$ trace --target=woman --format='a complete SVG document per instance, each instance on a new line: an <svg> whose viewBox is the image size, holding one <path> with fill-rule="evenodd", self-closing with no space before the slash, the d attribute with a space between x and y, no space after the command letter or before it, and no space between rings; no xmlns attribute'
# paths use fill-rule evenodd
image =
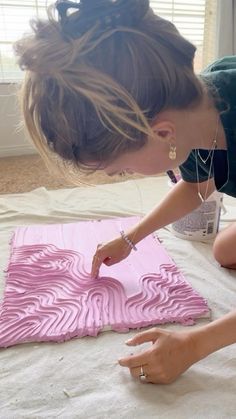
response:
<svg viewBox="0 0 236 419"><path fill-rule="evenodd" d="M21 68L27 71L20 96L26 125L34 143L50 167L56 162L53 156L59 155L65 163L64 167L67 172L70 167L83 170L103 170L109 175L126 172L135 172L147 175L156 174L179 166L183 179L150 214L143 218L139 224L108 243L98 246L92 265L92 276L97 276L102 263L112 265L127 257L137 243L150 233L182 217L196 208L216 189L236 197L236 167L235 163L236 147L236 57L227 57L213 64L199 76L194 74L193 67L195 47L180 35L173 24L154 15L147 0L84 0L79 3L58 0L56 7L58 19L53 16L53 9L49 8L49 19L45 21L33 21L32 26L34 32L16 43L15 48ZM199 329L181 332L172 332L155 328L137 335L127 343L131 346L152 340L153 344L147 351L120 360L120 365L128 367L132 375L153 383L170 383L195 362L221 348L236 342L236 311ZM218 235L213 248L215 257L222 266L236 268L236 226L232 225Z"/></svg>

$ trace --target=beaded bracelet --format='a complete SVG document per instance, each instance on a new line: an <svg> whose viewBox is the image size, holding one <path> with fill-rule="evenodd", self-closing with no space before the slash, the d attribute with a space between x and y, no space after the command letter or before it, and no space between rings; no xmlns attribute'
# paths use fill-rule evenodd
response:
<svg viewBox="0 0 236 419"><path fill-rule="evenodd" d="M123 230L121 230L120 233L122 237L126 242L133 250L137 251L137 249L133 242L128 238Z"/></svg>

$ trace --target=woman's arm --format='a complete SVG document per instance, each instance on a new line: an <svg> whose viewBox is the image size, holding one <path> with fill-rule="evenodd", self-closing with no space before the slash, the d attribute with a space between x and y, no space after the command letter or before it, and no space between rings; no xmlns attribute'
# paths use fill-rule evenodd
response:
<svg viewBox="0 0 236 419"><path fill-rule="evenodd" d="M205 326L198 329L192 331L193 340L195 341L196 351L197 355L199 359L203 358L212 353L226 346L236 343L236 311L233 311L219 319Z"/></svg>
<svg viewBox="0 0 236 419"><path fill-rule="evenodd" d="M126 236L135 244L137 243L153 232L181 218L198 207L202 203L198 195L198 186L202 195L202 196L207 198L215 189L214 180L208 181L198 184L181 181L173 187L161 203L141 220L141 221L129 230L125 232ZM131 249L122 237L119 237L105 244L99 245L92 261L91 277L97 277L100 267L104 263L110 266L116 263L118 263L129 255Z"/></svg>
<svg viewBox="0 0 236 419"><path fill-rule="evenodd" d="M162 383L166 384L174 381L193 364L204 358L210 354L226 346L236 343L236 311L234 311L207 325L188 331L176 332L154 328L150 330L138 334L133 338L126 342L130 346L140 345L145 342L153 341L153 345L148 349L139 354L120 359L119 362L121 366L128 367L133 377L140 378L141 365L146 376L146 381L154 383Z"/></svg>
<svg viewBox="0 0 236 419"><path fill-rule="evenodd" d="M183 217L201 205L201 201L198 195L198 187L202 196L206 198L210 196L215 189L214 179L210 179L208 183L208 181L203 182L198 185L197 183L189 183L182 180L172 188L160 204L143 218L140 223L125 233L132 241L135 245L145 237L155 231L166 226Z"/></svg>

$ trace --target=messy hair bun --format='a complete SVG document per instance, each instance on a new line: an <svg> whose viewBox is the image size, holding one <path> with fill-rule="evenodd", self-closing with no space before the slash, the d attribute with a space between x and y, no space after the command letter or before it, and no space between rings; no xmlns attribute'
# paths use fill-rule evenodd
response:
<svg viewBox="0 0 236 419"><path fill-rule="evenodd" d="M173 24L155 15L146 0L83 0L69 11L68 2L64 1L48 8L48 20L37 19L31 22L33 33L24 37L14 45L19 64L26 73L20 96L22 110L27 128L32 139L37 148L49 164L49 148L65 160L73 162L78 168L87 168L91 166L103 167L126 151L138 149L144 145L148 135L154 135L151 127L152 121L159 112L169 108L181 109L193 106L202 99L202 84L193 72L193 61L196 48L187 40L181 36ZM126 16L133 7L135 11L132 17Z"/></svg>
<svg viewBox="0 0 236 419"><path fill-rule="evenodd" d="M78 38L88 31L94 24L97 24L97 28L96 35L105 31L106 30L114 28L118 26L131 27L135 27L145 15L149 8L149 0L81 0L78 2L73 2L66 0L58 0L55 5L56 8L59 14L59 20L62 26L64 33L73 38ZM68 11L74 12L68 15Z"/></svg>

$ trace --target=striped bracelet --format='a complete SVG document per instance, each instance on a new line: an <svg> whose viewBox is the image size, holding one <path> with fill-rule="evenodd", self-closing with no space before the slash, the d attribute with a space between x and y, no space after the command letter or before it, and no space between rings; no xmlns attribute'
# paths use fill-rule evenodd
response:
<svg viewBox="0 0 236 419"><path fill-rule="evenodd" d="M134 244L127 236L123 230L121 230L120 233L122 237L126 242L133 250L137 251L137 248Z"/></svg>

